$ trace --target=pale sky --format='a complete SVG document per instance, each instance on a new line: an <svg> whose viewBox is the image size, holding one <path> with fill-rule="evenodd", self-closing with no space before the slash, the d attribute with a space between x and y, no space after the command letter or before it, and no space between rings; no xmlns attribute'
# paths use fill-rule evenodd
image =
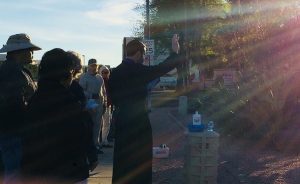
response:
<svg viewBox="0 0 300 184"><path fill-rule="evenodd" d="M143 1L135 0L0 0L0 42L1 46L6 43L8 37L13 34L20 33L26 33L30 36L33 43L41 47L44 50L34 52L34 59L40 59L45 52L54 48L61 48L65 50L73 50L85 56L86 64L89 58L96 58L99 63L107 65L116 66L121 62L122 54L122 43L123 37L133 36L133 28L137 21L142 19L141 15L133 10L137 3L143 3Z"/></svg>

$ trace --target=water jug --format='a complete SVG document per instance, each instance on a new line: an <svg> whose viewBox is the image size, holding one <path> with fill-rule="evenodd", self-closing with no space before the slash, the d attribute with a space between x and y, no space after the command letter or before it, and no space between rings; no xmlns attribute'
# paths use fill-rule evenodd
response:
<svg viewBox="0 0 300 184"><path fill-rule="evenodd" d="M201 125L201 116L198 112L197 110L193 116L193 125Z"/></svg>

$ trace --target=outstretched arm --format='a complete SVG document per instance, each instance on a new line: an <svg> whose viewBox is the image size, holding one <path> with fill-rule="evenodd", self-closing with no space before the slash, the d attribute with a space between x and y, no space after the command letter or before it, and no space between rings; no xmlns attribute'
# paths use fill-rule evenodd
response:
<svg viewBox="0 0 300 184"><path fill-rule="evenodd" d="M179 40L179 38L177 34L174 34L172 40L172 52L168 58L159 64L154 66L148 66L140 65L138 70L137 71L141 72L142 75L140 76L143 76L143 82L145 82L147 83L165 74L170 71L176 67L180 64L181 64L184 59L178 54L180 49Z"/></svg>

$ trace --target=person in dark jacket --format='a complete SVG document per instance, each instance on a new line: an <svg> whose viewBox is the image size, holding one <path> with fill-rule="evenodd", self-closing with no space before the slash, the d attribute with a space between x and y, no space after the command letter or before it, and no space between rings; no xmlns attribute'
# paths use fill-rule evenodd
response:
<svg viewBox="0 0 300 184"><path fill-rule="evenodd" d="M74 95L76 96L78 100L82 105L84 107L85 107L87 99L86 99L83 88L79 85L79 82L80 76L82 73L82 59L80 54L74 51L69 51L67 52L73 61L73 70L74 70L72 74L73 75L72 77L73 79L70 88L72 92L73 90Z"/></svg>
<svg viewBox="0 0 300 184"><path fill-rule="evenodd" d="M24 155L22 163L22 167L23 183L72 183L84 181L88 178L89 174L88 148L89 142L89 138L81 105L69 88L72 82L73 62L70 56L63 49L54 49L45 53L42 58L39 68L38 75L39 73L38 89L30 101L28 105L24 143Z"/></svg>
<svg viewBox="0 0 300 184"><path fill-rule="evenodd" d="M73 70L74 70L72 74L73 79L70 88L71 91L77 100L81 105L82 109L82 115L85 123L88 139L88 143L87 147L89 166L90 164L90 170L94 170L95 168L98 164L97 148L94 144L93 137L93 120L86 107L87 103L87 100L85 96L83 88L80 86L79 81L79 76L81 75L82 71L82 61L81 56L79 53L72 51L68 51L69 56L70 56L73 61Z"/></svg>
<svg viewBox="0 0 300 184"><path fill-rule="evenodd" d="M9 37L6 44L0 49L0 53L7 52L6 59L0 68L0 144L1 158L4 164L4 179L3 183L13 183L18 181L18 174L20 167L20 163L22 155L21 137L24 124L24 117L27 104L29 100L36 90L36 86L32 78L30 71L24 68L24 65L32 63L32 55L34 50L41 50L38 46L32 44L29 36L23 33L21 34L16 34Z"/></svg>
<svg viewBox="0 0 300 184"><path fill-rule="evenodd" d="M165 61L155 66L146 66L142 65L145 52L145 45L137 40L134 40L128 43L126 47L126 53L127 57L123 60L121 64L114 69L109 80L109 87L111 94L112 102L115 106L117 111L116 120L115 144L113 166L113 184L152 184L152 131L149 118L148 118L146 101L147 91L147 86L149 82L163 75L177 66L182 61L178 55L179 47L177 35L174 35L172 41L172 53Z"/></svg>

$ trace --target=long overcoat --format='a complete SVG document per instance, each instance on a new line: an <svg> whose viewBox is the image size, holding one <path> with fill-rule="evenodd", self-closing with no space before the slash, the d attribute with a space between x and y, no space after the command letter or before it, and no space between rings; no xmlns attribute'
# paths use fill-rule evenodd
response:
<svg viewBox="0 0 300 184"><path fill-rule="evenodd" d="M57 82L53 81L45 81L39 82L39 86L37 91L30 101L28 107L26 118L27 123L24 132L23 156L22 167L22 174L25 181L28 180L42 180L37 183L74 183L86 179L89 175L89 171L87 159L89 158L89 148L92 143L92 141L89 136L90 132L85 122L85 117L83 113L81 105L69 89L67 89Z"/></svg>
<svg viewBox="0 0 300 184"><path fill-rule="evenodd" d="M145 66L141 64L134 63L132 60L128 59L123 60L121 64L114 69L109 80L109 88L111 92L112 101L117 112L116 119L115 146L114 153L113 178L113 183L127 184L143 184L152 183L152 130L146 106L147 88L147 84L153 80L165 74L177 66L181 60L177 54L173 53L163 62L155 66Z"/></svg>
<svg viewBox="0 0 300 184"><path fill-rule="evenodd" d="M19 136L22 131L24 124L24 117L27 103L34 93L36 89L36 86L32 78L31 72L19 65L13 60L8 60L3 63L0 68L0 123L1 121L0 128L0 136Z"/></svg>

